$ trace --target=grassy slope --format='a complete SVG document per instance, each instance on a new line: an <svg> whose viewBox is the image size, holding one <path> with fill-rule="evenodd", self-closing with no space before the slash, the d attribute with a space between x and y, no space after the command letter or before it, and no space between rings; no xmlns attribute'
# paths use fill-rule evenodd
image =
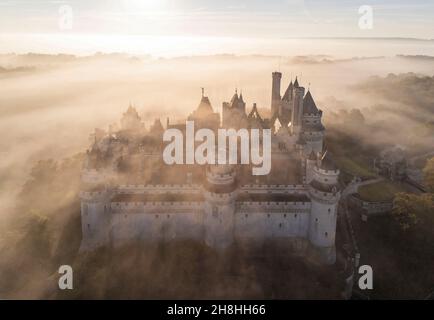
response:
<svg viewBox="0 0 434 320"><path fill-rule="evenodd" d="M363 186L360 187L358 191L360 198L367 201L385 201L393 199L395 194L399 192L404 192L408 190L401 184L396 182L386 181L382 181L377 183Z"/></svg>

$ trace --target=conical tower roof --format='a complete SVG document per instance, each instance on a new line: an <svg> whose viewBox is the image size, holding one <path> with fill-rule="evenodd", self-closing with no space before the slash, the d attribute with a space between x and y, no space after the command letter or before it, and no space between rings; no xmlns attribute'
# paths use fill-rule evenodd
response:
<svg viewBox="0 0 434 320"><path fill-rule="evenodd" d="M283 100L288 101L292 100L293 88L293 86L292 79L282 99Z"/></svg>
<svg viewBox="0 0 434 320"><path fill-rule="evenodd" d="M315 114L319 112L319 111L316 105L310 92L311 91L308 91L303 100L303 113L306 114Z"/></svg>

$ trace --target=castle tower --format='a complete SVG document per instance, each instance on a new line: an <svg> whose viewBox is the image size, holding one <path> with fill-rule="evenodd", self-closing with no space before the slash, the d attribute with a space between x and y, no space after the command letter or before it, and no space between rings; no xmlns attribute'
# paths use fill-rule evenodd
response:
<svg viewBox="0 0 434 320"><path fill-rule="evenodd" d="M91 250L109 243L110 221L110 193L106 184L105 177L95 169L86 168L83 169L81 178L82 182L82 187L80 192L81 204L82 239L80 250L81 251Z"/></svg>
<svg viewBox="0 0 434 320"><path fill-rule="evenodd" d="M136 109L130 104L129 108L127 110L123 115L121 119L121 126L122 130L134 132L138 131L143 130L144 126L138 113Z"/></svg>
<svg viewBox="0 0 434 320"><path fill-rule="evenodd" d="M338 182L339 171L335 166L326 152L313 169L313 175L308 188L311 201L311 213L309 225L309 240L319 257L320 261L329 264L333 264L336 260L335 238L336 232L336 226L338 203L340 198L340 194Z"/></svg>
<svg viewBox="0 0 434 320"><path fill-rule="evenodd" d="M279 111L281 100L280 90L281 84L282 73L278 72L273 72L272 75L272 87L271 108L271 115L273 115L277 112Z"/></svg>
<svg viewBox="0 0 434 320"><path fill-rule="evenodd" d="M310 184L310 183L313 179L314 174L314 170L317 164L317 157L314 151L311 151L310 155L307 157L306 162L305 171L306 169L305 176L305 182L306 184Z"/></svg>
<svg viewBox="0 0 434 320"><path fill-rule="evenodd" d="M296 81L297 85L294 85L293 106L292 108L291 123L292 134L298 135L301 131L302 126L303 104L303 99L305 91L305 88L303 87L298 86L298 82L296 78Z"/></svg>
<svg viewBox="0 0 434 320"><path fill-rule="evenodd" d="M234 241L234 219L235 211L236 189L235 173L234 168L230 165L210 165L206 172L207 180L204 187L205 202L204 207L204 225L205 241L208 246L219 249L223 249L229 246Z"/></svg>
<svg viewBox="0 0 434 320"><path fill-rule="evenodd" d="M312 151L316 153L322 152L323 148L324 131L325 129L321 121L322 115L322 111L318 109L311 94L309 89L303 100L302 127L302 133L306 142L305 154L308 154Z"/></svg>

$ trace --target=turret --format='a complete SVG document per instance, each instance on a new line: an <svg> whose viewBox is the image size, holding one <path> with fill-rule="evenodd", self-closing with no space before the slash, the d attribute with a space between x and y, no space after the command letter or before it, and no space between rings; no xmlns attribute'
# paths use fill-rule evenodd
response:
<svg viewBox="0 0 434 320"><path fill-rule="evenodd" d="M328 264L332 264L336 261L335 239L338 202L340 198L340 192L338 182L339 171L330 158L330 155L326 152L313 169L313 175L308 187L311 200L311 213L309 225L309 241L319 254L320 260Z"/></svg>
<svg viewBox="0 0 434 320"><path fill-rule="evenodd" d="M129 131L134 133L138 133L142 130L143 130L144 126L138 113L136 109L130 105L126 112L123 115L121 119L121 126L122 130Z"/></svg>
<svg viewBox="0 0 434 320"><path fill-rule="evenodd" d="M282 73L278 72L273 72L272 75L272 88L271 109L271 114L273 115L277 112L278 112L280 106L281 100L280 90L281 84Z"/></svg>
<svg viewBox="0 0 434 320"><path fill-rule="evenodd" d="M313 180L314 170L316 166L317 162L317 157L314 151L311 151L311 152L307 158L306 160L306 164L305 169L306 169L305 176L306 180L305 183L308 184Z"/></svg>
<svg viewBox="0 0 434 320"><path fill-rule="evenodd" d="M106 176L96 169L85 166L82 171L82 177L81 175L82 184L80 193L81 205L82 242L81 244L80 251L91 250L109 243L110 221L110 193L106 181Z"/></svg>
<svg viewBox="0 0 434 320"><path fill-rule="evenodd" d="M319 154L323 149L324 127L321 121L322 115L322 111L318 109L311 94L309 89L303 100L302 125L302 133L304 136L306 143L305 153L308 154L312 151Z"/></svg>
<svg viewBox="0 0 434 320"><path fill-rule="evenodd" d="M207 179L204 188L205 203L204 208L204 223L205 241L208 246L219 249L224 249L232 243L234 238L234 220L235 210L236 188L235 173L234 168L230 165L210 165L206 171L206 175Z"/></svg>
<svg viewBox="0 0 434 320"><path fill-rule="evenodd" d="M215 130L217 130L220 124L220 115L214 112L210 101L208 97L204 95L204 91L202 87L202 95L201 100L197 108L192 112L188 118L188 120L195 122L195 126L197 129L204 128Z"/></svg>
<svg viewBox="0 0 434 320"><path fill-rule="evenodd" d="M294 84L294 90L293 105L292 110L291 121L292 133L298 135L301 131L302 124L303 104L303 99L305 91L304 87L296 86Z"/></svg>

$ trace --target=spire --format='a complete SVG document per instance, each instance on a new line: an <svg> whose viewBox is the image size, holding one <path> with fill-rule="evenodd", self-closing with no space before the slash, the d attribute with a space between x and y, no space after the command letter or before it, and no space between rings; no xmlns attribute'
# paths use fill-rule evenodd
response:
<svg viewBox="0 0 434 320"><path fill-rule="evenodd" d="M315 114L319 112L319 111L314 101L310 91L308 91L305 96L303 100L303 113L306 114Z"/></svg>
<svg viewBox="0 0 434 320"><path fill-rule="evenodd" d="M257 109L257 104L255 103L253 103L253 106L251 111L248 116L248 118L256 118L261 120L262 122L262 119Z"/></svg>
<svg viewBox="0 0 434 320"><path fill-rule="evenodd" d="M299 85L297 77L297 75L294 83L294 87L299 87Z"/></svg>
<svg viewBox="0 0 434 320"><path fill-rule="evenodd" d="M201 87L202 95L203 98L204 96L204 87Z"/></svg>
<svg viewBox="0 0 434 320"><path fill-rule="evenodd" d="M292 100L293 88L293 86L292 79L282 99L283 100L288 101Z"/></svg>
<svg viewBox="0 0 434 320"><path fill-rule="evenodd" d="M232 107L236 107L236 106L238 103L239 98L238 96L237 89L235 89L235 92L232 98L231 97L230 106Z"/></svg>
<svg viewBox="0 0 434 320"><path fill-rule="evenodd" d="M212 113L213 111L210 101L208 97L204 96L203 92L202 95L200 103L196 110L197 111L203 113Z"/></svg>
<svg viewBox="0 0 434 320"><path fill-rule="evenodd" d="M155 133L159 133L163 131L164 131L164 129L159 118L158 118L156 119L155 119L153 124L150 129L151 132Z"/></svg>

